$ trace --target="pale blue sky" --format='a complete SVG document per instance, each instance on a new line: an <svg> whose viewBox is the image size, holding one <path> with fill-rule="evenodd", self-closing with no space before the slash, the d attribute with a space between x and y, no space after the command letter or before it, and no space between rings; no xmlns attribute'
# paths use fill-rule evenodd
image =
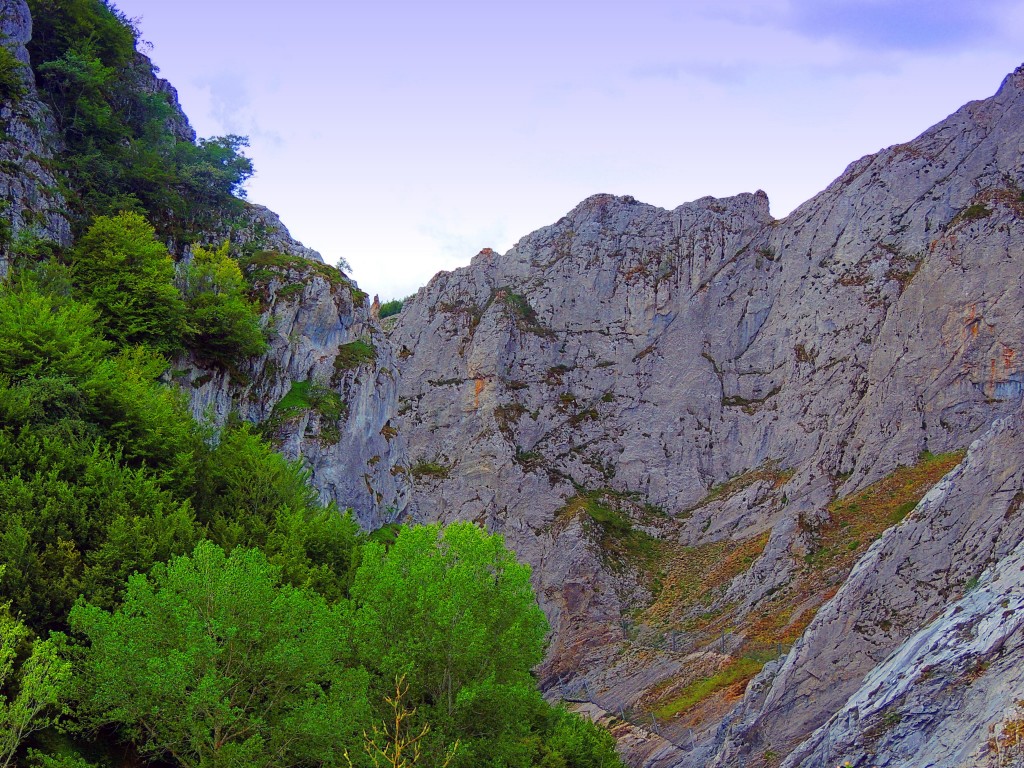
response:
<svg viewBox="0 0 1024 768"><path fill-rule="evenodd" d="M970 100L990 96L1006 74L1024 61L1024 0L957 2L914 0L635 0L628 2L549 0L329 2L325 0L114 0L128 16L138 17L153 60L177 88L199 135L248 134L257 175L249 185L249 198L275 209L297 237L332 261L345 257L361 287L386 299L411 293L439 270L463 265L484 246L504 251L526 233L556 220L591 193L612 192L669 208L708 194L722 196L764 188L779 218L825 186L852 160L914 136Z"/></svg>

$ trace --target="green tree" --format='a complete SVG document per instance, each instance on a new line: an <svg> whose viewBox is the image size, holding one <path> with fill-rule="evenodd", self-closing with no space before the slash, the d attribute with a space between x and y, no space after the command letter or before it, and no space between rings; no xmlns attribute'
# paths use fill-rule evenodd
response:
<svg viewBox="0 0 1024 768"><path fill-rule="evenodd" d="M155 567L150 576L136 575L129 580L123 606L112 613L80 602L71 612L71 626L88 640L79 681L83 722L94 727L113 725L146 756L172 758L187 768L340 764L345 750L359 743L359 732L367 716L365 673L341 664L349 640L343 615L315 593L279 584L279 573L258 550L235 549L230 556L211 542L201 542L192 554Z"/></svg>
<svg viewBox="0 0 1024 768"><path fill-rule="evenodd" d="M379 315L380 319L384 319L388 317L396 315L400 313L404 305L404 300L398 299L394 299L385 302L380 306Z"/></svg>
<svg viewBox="0 0 1024 768"><path fill-rule="evenodd" d="M435 759L441 759L443 744L460 739L457 765L500 765L503 758L500 753L527 734L540 701L530 669L541 661L548 625L535 600L529 579L530 567L518 563L498 535L491 536L470 523L456 523L443 530L437 525L403 529L390 549L374 542L365 546L352 588L355 645L359 660L370 671L376 697L382 699L396 678L405 678L410 706L418 707L418 717L431 724Z"/></svg>
<svg viewBox="0 0 1024 768"><path fill-rule="evenodd" d="M261 326L257 309L247 297L247 284L237 262L229 256L229 243L225 242L218 250L208 250L198 246L193 249L191 262L180 271L179 282L187 310L189 327L188 344L201 355L225 364L264 353L267 347L265 332Z"/></svg>
<svg viewBox="0 0 1024 768"><path fill-rule="evenodd" d="M120 346L145 344L163 352L174 352L181 347L184 330L185 306L174 284L175 266L167 248L157 241L153 227L139 213L123 212L115 216L99 216L78 242L72 254L73 279L82 296L94 304L100 311L108 336Z"/></svg>
<svg viewBox="0 0 1024 768"><path fill-rule="evenodd" d="M13 765L18 751L28 736L55 723L63 711L63 702L67 694L71 675L71 664L66 657L66 639L61 635L54 635L46 640L37 640L31 643L31 652L20 665L16 663L28 642L31 633L23 624L10 616L5 606L0 606L0 691L8 691L10 696L0 695L0 768L6 768Z"/></svg>

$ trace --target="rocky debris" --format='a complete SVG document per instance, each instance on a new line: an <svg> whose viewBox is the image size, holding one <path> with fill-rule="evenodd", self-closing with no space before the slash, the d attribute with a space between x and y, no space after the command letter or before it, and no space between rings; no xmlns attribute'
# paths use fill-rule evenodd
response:
<svg viewBox="0 0 1024 768"><path fill-rule="evenodd" d="M24 0L5 0L0 6L0 41L23 66L21 70L21 93L10 99L3 99L0 105L0 277L6 274L12 245L21 237L32 236L66 246L71 243L71 230L66 214L66 204L60 193L52 167L56 132L49 112L39 99L26 47L32 35L32 23L28 7Z"/></svg>

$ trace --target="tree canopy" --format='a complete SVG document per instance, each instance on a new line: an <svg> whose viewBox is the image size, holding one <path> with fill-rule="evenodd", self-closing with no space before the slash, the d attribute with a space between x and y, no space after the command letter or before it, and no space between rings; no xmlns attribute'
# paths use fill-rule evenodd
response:
<svg viewBox="0 0 1024 768"><path fill-rule="evenodd" d="M186 768L341 764L344 748L354 742L367 718L366 673L343 663L347 643L343 615L314 592L280 584L280 572L257 550L238 548L228 555L212 542L201 542L190 556L181 556L129 580L122 606L112 612L79 603L70 614L71 626L90 642L83 661L80 717L87 726L112 725L149 757L170 758Z"/></svg>

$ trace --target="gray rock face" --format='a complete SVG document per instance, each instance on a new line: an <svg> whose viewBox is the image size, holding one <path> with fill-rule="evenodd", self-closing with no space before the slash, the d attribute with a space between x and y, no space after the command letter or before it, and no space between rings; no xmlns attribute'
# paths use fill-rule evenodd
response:
<svg viewBox="0 0 1024 768"><path fill-rule="evenodd" d="M972 445L964 461L931 490L902 524L890 529L865 553L833 600L822 608L777 672L766 674L751 688L722 746L719 765L731 765L736 758L767 750L791 755L787 765L816 766L832 761L837 764L848 758L853 747L868 749L865 739L850 741L849 711L857 711L860 720L869 720L902 696L918 705L943 688L927 675L926 695L917 689L909 659L920 656L935 667L950 661L942 653L979 661L1001 642L991 633L983 639L993 647L983 653L968 642L959 647L958 635L968 617L994 612L993 604L1003 599L992 588L962 600L971 609L964 615L964 607L946 610L946 617L912 639L907 640L968 588L990 564L1016 562L1024 535L1024 516L1018 514L1024 494L1024 437L1018 417L1008 417L998 422ZM846 714L836 715L814 738L791 753L822 720L822 715L845 707ZM921 720L908 718L903 731L923 728ZM1017 631L1019 618L1004 627L1003 638ZM965 670L957 668L944 679L948 685ZM926 652L941 645L944 650L937 655ZM922 744L904 745L914 754ZM869 763L881 765L873 751ZM959 764L940 760L935 765ZM900 758L893 765L908 765Z"/></svg>
<svg viewBox="0 0 1024 768"><path fill-rule="evenodd" d="M928 496L909 521L890 532L863 559L821 622L817 621L782 670L764 708L763 721L787 719L780 699L799 685L785 678L793 669L826 668L837 657L810 659L808 653L831 622L832 647L844 646L845 659L866 660L885 643L872 642L870 629L879 609L904 614L903 622L921 624L946 602L943 597L963 595L899 646L877 666L861 662L860 666L871 670L839 710L785 761L786 768L812 768L849 761L855 765L964 768L990 764L1017 765L1024 752L1017 750L1014 763L995 763L988 743L1004 721L1022 717L1015 704L1024 698L1024 676L1020 663L1024 642L1024 548L1020 535L1024 442L1019 419L1002 421L973 447L967 461ZM899 576L915 571L926 576L945 560L949 565L932 580L908 584ZM853 631L836 633L836 621ZM910 594L917 598L911 606L905 605ZM895 582L885 582L897 570Z"/></svg>
<svg viewBox="0 0 1024 768"><path fill-rule="evenodd" d="M772 221L764 193L721 200L706 198L669 211L606 195L590 198L560 221L523 239L505 256L483 251L467 268L440 274L407 303L390 337L399 361L399 428L415 472L410 516L423 520L472 519L500 532L534 568L539 593L556 631L545 679L600 678L603 697L628 705L641 700L633 690L639 678L662 687L679 674L677 664L629 656L630 675L611 661L625 646L619 618L644 604L648 591L633 571L608 560L599 528L571 505L580 494L606 491L661 508L668 516L647 529L659 537L691 546L769 535L753 566L734 577L713 608L732 604L739 614L790 583L809 545L807 532L827 522L829 502L864 488L927 451L937 453L965 447L995 419L1019 411L1023 379L1016 356L1024 336L1024 197L1024 70L1017 70L991 99L970 104L917 139L854 162L838 180L783 221ZM742 750L788 750L827 720L855 690L862 676L952 599L968 571L1009 553L1021 536L1015 521L999 526L963 517L962 500L914 513L936 542L897 572L881 571L891 588L871 610L897 612L889 629L852 632L857 620L839 595L812 628L836 611L845 618L807 637L768 691L762 719L734 718L728 747L721 733L703 731L704 746L679 764L702 765L709 749ZM780 470L771 478L719 499L708 492L716 485L766 466ZM796 661L820 646L849 665L810 666ZM972 551L947 549L962 536L975 543ZM964 471L985 476L985 464L971 458Z"/></svg>
<svg viewBox="0 0 1024 768"><path fill-rule="evenodd" d="M38 97L26 47L31 38L32 24L28 7L24 0L1 0L0 5L0 41L22 64L22 95L0 104L0 198L3 206L0 216L5 228L0 243L0 278L7 273L11 245L16 239L30 234L65 245L71 244L71 230L65 214L66 207L50 165L53 158L55 135L51 116Z"/></svg>
<svg viewBox="0 0 1024 768"><path fill-rule="evenodd" d="M211 366L199 359L185 358L176 362L178 384L189 394L194 415L221 427L233 411L246 421L269 424L270 433L285 456L304 461L325 501L336 500L342 508L351 507L362 526L373 529L393 520L408 504L409 487L403 449L390 425L396 409L397 389L392 352L370 320L366 296L335 269L296 257L273 269L275 275L263 286L264 321L274 330L269 353L233 371ZM298 381L336 392L345 406L341 419L328 419L313 408L285 415L274 409ZM353 345L372 350L368 355L352 358Z"/></svg>
<svg viewBox="0 0 1024 768"><path fill-rule="evenodd" d="M230 233L225 232L218 238L212 238L211 242L224 239L229 236L234 244L244 248L249 247L291 255L322 263L323 259L320 253L306 246L294 239L277 214L262 205L247 203L243 210L240 221L236 222Z"/></svg>

